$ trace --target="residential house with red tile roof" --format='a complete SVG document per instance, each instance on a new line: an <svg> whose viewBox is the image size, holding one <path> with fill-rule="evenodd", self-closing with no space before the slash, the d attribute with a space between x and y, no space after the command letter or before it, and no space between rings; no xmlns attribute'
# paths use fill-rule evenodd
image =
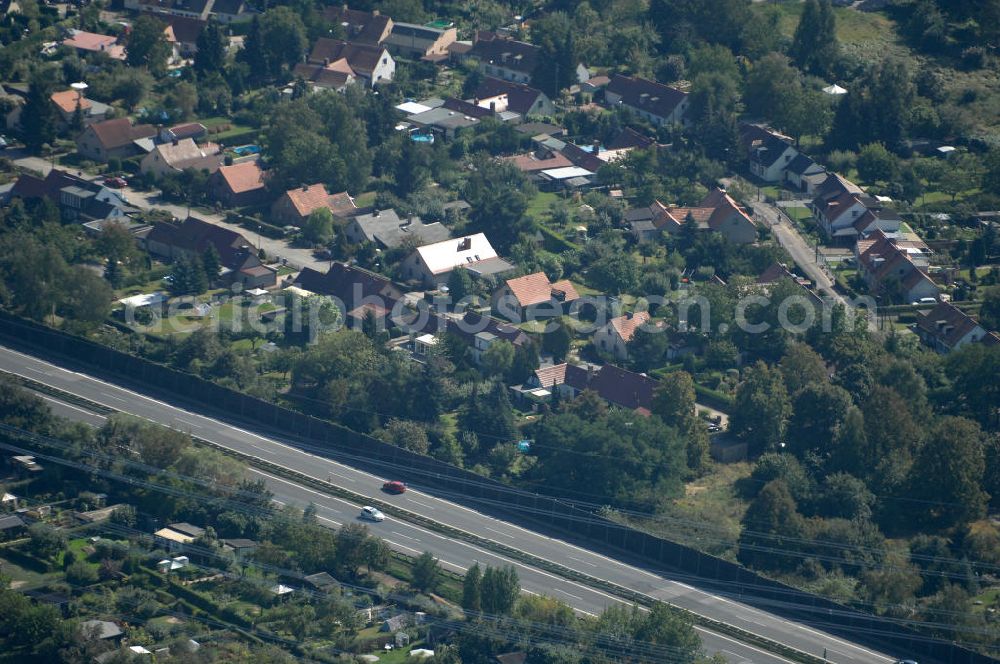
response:
<svg viewBox="0 0 1000 664"><path fill-rule="evenodd" d="M870 241L859 243L857 250L861 252L858 258L858 266L859 272L867 284L871 293L889 298L890 301L907 303L920 301L925 298L935 298L940 294L940 289L927 274L927 254L905 242L900 242L881 231L875 231Z"/></svg>
<svg viewBox="0 0 1000 664"><path fill-rule="evenodd" d="M104 121L110 109L108 105L84 97L81 92L71 89L53 93L50 98L58 110L60 118L60 127L68 127L72 125L78 107L80 111L80 119L84 127L94 123Z"/></svg>
<svg viewBox="0 0 1000 664"><path fill-rule="evenodd" d="M227 166L222 166L212 175L209 181L209 189L213 197L225 206L234 207L239 207L257 204L263 202L268 194L265 185L265 173L261 168L257 160L253 160Z"/></svg>
<svg viewBox="0 0 1000 664"><path fill-rule="evenodd" d="M62 45L75 49L82 55L98 52L106 53L112 59L125 60L125 47L118 43L118 37L72 29L67 38L62 41Z"/></svg>
<svg viewBox="0 0 1000 664"><path fill-rule="evenodd" d="M594 333L593 342L598 351L609 355L618 360L628 360L628 345L642 326L650 322L651 316L647 311L634 312L630 312L611 319Z"/></svg>
<svg viewBox="0 0 1000 664"><path fill-rule="evenodd" d="M292 72L295 77L311 82L314 90L327 89L341 92L345 90L347 86L354 83L359 79L359 75L353 70L345 59L342 59L327 65L303 63L296 64Z"/></svg>
<svg viewBox="0 0 1000 664"><path fill-rule="evenodd" d="M639 117L657 126L684 123L688 104L688 95L680 90L651 80L638 77L631 77L615 74L604 91L606 104L613 108L619 107L627 109Z"/></svg>
<svg viewBox="0 0 1000 664"><path fill-rule="evenodd" d="M76 139L77 150L81 156L94 161L105 162L112 158L124 158L143 153L142 149L136 145L135 141L142 139L154 137L157 132L154 126L147 124L133 125L129 118L117 118L91 124Z"/></svg>
<svg viewBox="0 0 1000 664"><path fill-rule="evenodd" d="M569 280L551 282L544 272L538 272L505 281L494 293L492 297L493 310L499 315L516 323L537 319L559 316L567 313L568 305L580 297L575 287Z"/></svg>
<svg viewBox="0 0 1000 664"><path fill-rule="evenodd" d="M189 217L182 223L156 223L144 240L145 247L149 252L169 260L176 260L182 256L201 257L210 245L218 252L223 274L219 275L226 283L240 283L245 289L274 287L277 281L277 271L262 264L252 243L239 233L194 217Z"/></svg>
<svg viewBox="0 0 1000 664"><path fill-rule="evenodd" d="M370 88L377 84L391 82L395 71L395 61L384 46L347 42L338 39L320 38L314 45L307 62L311 65L319 65L326 68L343 60L354 74L363 79Z"/></svg>
<svg viewBox="0 0 1000 664"><path fill-rule="evenodd" d="M573 165L571 161L560 152L556 152L546 149L540 149L530 153L502 158L511 162L523 173L531 174L550 169L565 168Z"/></svg>
<svg viewBox="0 0 1000 664"><path fill-rule="evenodd" d="M989 332L985 329L973 318L949 302L939 302L929 311L918 313L916 321L911 327L924 343L939 353L945 354L971 343L983 342L992 343Z"/></svg>
<svg viewBox="0 0 1000 664"><path fill-rule="evenodd" d="M637 241L652 241L662 233L676 234L681 232L688 218L692 218L700 231L711 231L718 232L729 241L739 244L748 244L757 240L756 222L727 193L717 188L708 194L698 206L692 207L667 206L655 200L652 205L627 211L625 217Z"/></svg>
<svg viewBox="0 0 1000 664"><path fill-rule="evenodd" d="M352 197L346 191L331 195L323 183L318 183L287 190L271 206L272 224L302 226L314 210L322 208L329 209L336 217L346 217L355 213L357 208Z"/></svg>

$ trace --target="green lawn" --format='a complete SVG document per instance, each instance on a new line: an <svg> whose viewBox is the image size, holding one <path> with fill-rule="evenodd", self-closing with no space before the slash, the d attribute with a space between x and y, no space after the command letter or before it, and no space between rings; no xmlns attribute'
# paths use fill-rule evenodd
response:
<svg viewBox="0 0 1000 664"><path fill-rule="evenodd" d="M525 214L537 221L542 221L547 215L550 208L553 203L560 199L559 195L551 192L538 192L529 204Z"/></svg>
<svg viewBox="0 0 1000 664"><path fill-rule="evenodd" d="M28 588L41 586L54 581L61 575L57 572L47 573L42 573L22 567L1 556L0 557L0 566L4 575L10 579L13 587L17 588L22 587Z"/></svg>
<svg viewBox="0 0 1000 664"><path fill-rule="evenodd" d="M803 221L812 217L811 211L805 207L789 207L782 210L792 219L798 222Z"/></svg>

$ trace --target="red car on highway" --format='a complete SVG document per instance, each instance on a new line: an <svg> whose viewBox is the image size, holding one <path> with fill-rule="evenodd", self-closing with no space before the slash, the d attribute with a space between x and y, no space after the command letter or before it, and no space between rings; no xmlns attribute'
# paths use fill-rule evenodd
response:
<svg viewBox="0 0 1000 664"><path fill-rule="evenodd" d="M401 481L387 481L382 485L382 490L388 493L395 494L401 494L405 492L407 488L405 483Z"/></svg>

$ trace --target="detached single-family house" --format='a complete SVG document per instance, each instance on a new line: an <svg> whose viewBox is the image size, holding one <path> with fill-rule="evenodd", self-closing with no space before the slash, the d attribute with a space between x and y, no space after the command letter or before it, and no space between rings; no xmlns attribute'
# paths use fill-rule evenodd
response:
<svg viewBox="0 0 1000 664"><path fill-rule="evenodd" d="M936 298L941 290L927 275L927 254L917 248L911 247L907 242L898 242L881 231L875 231L869 240L858 243L857 251L861 252L858 258L858 270L873 294L883 295L894 301L917 302L926 298Z"/></svg>
<svg viewBox="0 0 1000 664"><path fill-rule="evenodd" d="M166 128L161 128L158 134L157 141L161 143L169 143L185 139L199 140L207 135L207 128L201 123L194 122L192 123L185 123Z"/></svg>
<svg viewBox="0 0 1000 664"><path fill-rule="evenodd" d="M376 209L369 213L357 214L349 218L344 230L346 236L351 243L360 244L368 242L376 244L380 249L389 249L398 247L411 240L419 245L441 242L450 238L450 230L439 222L425 223L418 217L410 216L404 219L400 218L394 209L382 210Z"/></svg>
<svg viewBox="0 0 1000 664"><path fill-rule="evenodd" d="M124 7L133 11L146 12L154 12L162 15L164 19L171 16L177 16L203 20L207 20L214 0L124 0Z"/></svg>
<svg viewBox="0 0 1000 664"><path fill-rule="evenodd" d="M684 123L689 102L687 94L675 88L644 78L615 75L605 89L605 101L608 106L614 108L619 107L627 109L639 117L659 126Z"/></svg>
<svg viewBox="0 0 1000 664"><path fill-rule="evenodd" d="M118 43L118 38L110 35L105 35L74 29L69 29L69 36L62 41L62 45L75 49L82 56L92 53L106 53L111 59L125 60L125 47Z"/></svg>
<svg viewBox="0 0 1000 664"><path fill-rule="evenodd" d="M826 169L807 156L800 153L787 164L784 173L784 179L787 186L793 189L809 195L813 195L826 177Z"/></svg>
<svg viewBox="0 0 1000 664"><path fill-rule="evenodd" d="M337 589L339 585L335 578L326 572L320 572L305 576L301 579L310 587L319 592L327 593Z"/></svg>
<svg viewBox="0 0 1000 664"><path fill-rule="evenodd" d="M119 191L71 174L59 169L51 169L44 179L28 174L21 175L13 185L10 192L11 198L19 198L26 200L46 198L59 206L61 219L67 222L87 223L97 221L113 221L128 224L127 214L138 210L128 204Z"/></svg>
<svg viewBox="0 0 1000 664"><path fill-rule="evenodd" d="M382 276L357 267L338 262L333 262L327 272L323 273L308 267L304 268L297 277L294 285L301 292L331 297L335 304L342 309L344 319L350 327L359 327L369 312L376 317L377 323L384 328L390 327L393 323L389 318L390 312L404 296L403 291L390 280Z"/></svg>
<svg viewBox="0 0 1000 664"><path fill-rule="evenodd" d="M169 260L175 260L182 256L201 257L209 246L213 246L219 255L222 272L219 276L229 283L239 283L246 289L271 287L276 285L277 273L273 268L263 265L252 243L240 234L193 217L189 217L182 223L157 223L144 239L145 248L151 253Z"/></svg>
<svg viewBox="0 0 1000 664"><path fill-rule="evenodd" d="M917 318L912 328L924 343L940 353L945 354L971 343L981 342L989 336L988 332L974 319L949 302L938 302L930 311L917 314Z"/></svg>
<svg viewBox="0 0 1000 664"><path fill-rule="evenodd" d="M218 145L213 143L207 143L200 146L193 140L189 138L185 138L167 143L162 143L154 147L152 151L144 157L140 163L140 171L144 174L153 174L156 178L161 178L167 175L180 173L188 169L205 170L212 174L224 164L224 158Z"/></svg>
<svg viewBox="0 0 1000 664"><path fill-rule="evenodd" d="M632 312L611 319L594 333L593 340L594 345L600 352L608 354L619 360L626 360L628 356L628 345L640 327L649 322L651 318L648 312Z"/></svg>
<svg viewBox="0 0 1000 664"><path fill-rule="evenodd" d="M492 300L493 309L500 315L516 323L530 319L560 316L567 312L567 305L580 297L570 280L562 280L552 283L544 272L538 272L506 281L493 295Z"/></svg>
<svg viewBox="0 0 1000 664"><path fill-rule="evenodd" d="M61 127L68 127L73 124L78 108L80 112L80 121L84 127L94 123L104 121L110 109L108 105L83 97L82 93L71 89L54 93L50 97L52 102L58 109Z"/></svg>
<svg viewBox="0 0 1000 664"><path fill-rule="evenodd" d="M172 15L150 11L145 13L166 24L164 31L165 38L172 48L176 57L191 58L197 53L197 40L207 24L206 20L184 16Z"/></svg>
<svg viewBox="0 0 1000 664"><path fill-rule="evenodd" d="M454 27L444 28L437 28L421 25L398 22L393 22L388 36L384 39L383 43L390 51L404 58L437 62L445 60L449 57L449 48L457 39L457 32Z"/></svg>
<svg viewBox="0 0 1000 664"><path fill-rule="evenodd" d="M694 221L699 232L718 232L729 241L739 244L749 244L757 240L756 225L752 218L723 190L717 188L708 194L698 206L694 207L665 206L657 200L650 206L633 209L626 212L625 217L637 241L652 241L661 233L677 234L682 231L689 218Z"/></svg>
<svg viewBox="0 0 1000 664"><path fill-rule="evenodd" d="M856 239L858 234L854 227L855 222L871 207L882 207L875 199L866 195L861 188L838 174L830 173L816 191L816 195L810 203L809 207L821 228L829 238L850 241Z"/></svg>
<svg viewBox="0 0 1000 664"><path fill-rule="evenodd" d="M395 71L395 61L384 46L349 42L328 38L319 38L315 44L308 59L309 65L320 65L326 68L343 60L355 74L364 80L369 87L373 87L377 84L391 82Z"/></svg>
<svg viewBox="0 0 1000 664"><path fill-rule="evenodd" d="M381 44L389 37L394 24L390 17L380 14L379 10L367 11L351 9L345 4L341 5L334 4L323 8L323 17L327 22L340 25L344 28L347 40L356 43L376 45Z"/></svg>
<svg viewBox="0 0 1000 664"><path fill-rule="evenodd" d="M784 180L786 170L795 158L801 155L793 145L791 139L768 131L763 139L753 142L749 149L750 161L750 170L755 176L767 182L780 182Z"/></svg>
<svg viewBox="0 0 1000 664"><path fill-rule="evenodd" d="M327 89L339 92L346 90L347 86L356 82L360 76L350 67L346 60L342 59L327 65L303 63L296 64L293 70L294 77L302 79L311 83L314 91L321 89Z"/></svg>
<svg viewBox="0 0 1000 664"><path fill-rule="evenodd" d="M488 76L524 84L530 84L540 61L541 50L538 46L489 31L477 31L474 37L473 45L467 56L477 58L479 65L479 70Z"/></svg>
<svg viewBox="0 0 1000 664"><path fill-rule="evenodd" d="M463 267L474 276L498 275L511 270L515 267L499 257L483 233L471 235L419 247L402 263L401 273L408 279L420 282L431 289L446 283L451 272L458 267Z"/></svg>
<svg viewBox="0 0 1000 664"><path fill-rule="evenodd" d="M487 76L483 80L473 94L473 103L496 112L511 111L517 113L523 118L552 115L556 111L550 98L542 91L521 83L512 82L504 79Z"/></svg>
<svg viewBox="0 0 1000 664"><path fill-rule="evenodd" d="M261 168L257 160L253 160L227 166L221 166L211 177L209 183L209 189L216 200L228 207L239 207L257 204L263 201L267 195L265 184L265 173Z"/></svg>
<svg viewBox="0 0 1000 664"><path fill-rule="evenodd" d="M581 366L564 363L537 369L523 385L511 387L512 392L521 402L536 403L550 399L552 392L557 391L565 398L574 398L586 390L591 390L611 405L649 416L657 381L645 375L632 372L610 364L599 366L589 365Z"/></svg>
<svg viewBox="0 0 1000 664"><path fill-rule="evenodd" d="M129 118L118 118L94 123L88 126L76 140L77 151L85 158L103 163L112 158L122 159L135 155L141 154L145 151L135 143L142 139L149 139L157 135L157 129L152 125L147 124L133 125Z"/></svg>
<svg viewBox="0 0 1000 664"><path fill-rule="evenodd" d="M280 225L302 226L313 211L322 208L329 209L334 216L341 217L351 216L357 209L353 199L346 191L330 195L324 184L316 183L289 190L280 196L272 205L271 209L272 221Z"/></svg>

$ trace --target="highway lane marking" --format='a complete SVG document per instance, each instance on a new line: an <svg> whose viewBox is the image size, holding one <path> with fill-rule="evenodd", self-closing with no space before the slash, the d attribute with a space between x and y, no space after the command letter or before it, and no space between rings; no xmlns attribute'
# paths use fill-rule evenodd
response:
<svg viewBox="0 0 1000 664"><path fill-rule="evenodd" d="M502 536L507 537L512 539L516 539L516 537L507 533L502 532L492 528L493 527L486 526L485 529L498 534Z"/></svg>
<svg viewBox="0 0 1000 664"><path fill-rule="evenodd" d="M336 472L331 471L330 470L329 475L334 476L336 476L349 481L355 481L354 479L341 474Z"/></svg>
<svg viewBox="0 0 1000 664"><path fill-rule="evenodd" d="M93 412L77 406L61 401L40 393L34 393L39 397L50 402L85 414L89 416L105 420L105 416Z"/></svg>
<svg viewBox="0 0 1000 664"><path fill-rule="evenodd" d="M767 656L789 664L796 664L793 661L758 648L744 643L697 625L692 626L696 631L709 634L714 638L718 638L736 644L741 647L749 649ZM742 655L737 655L741 657Z"/></svg>
<svg viewBox="0 0 1000 664"><path fill-rule="evenodd" d="M347 469L348 467L326 458L315 455L272 439L268 438L221 420L217 420L185 411L175 406L142 394L128 390L89 375L69 370L38 359L34 357L2 346L4 351L23 358L30 362L44 366L50 367L58 372L80 377L84 379L155 404L171 412L175 411L184 413L203 419L216 425L230 429L261 440L272 446L278 446L296 454L309 457ZM643 569L631 566L622 562L582 548L559 539L555 539L497 519L483 515L477 511L457 503L436 499L440 502L452 505L457 508L502 523L506 526L518 529L535 538L558 542L561 546L566 546L603 560L621 569L646 575L667 583L680 583L667 578L650 573ZM590 588L526 565L511 561L515 565L539 574L553 578L604 596L617 602L629 604L617 597ZM794 622L792 624L804 631L810 632L824 638L828 638L843 644L853 649L868 653L886 661L893 661L891 658L844 641L825 633L816 631ZM747 610L751 607L730 601L724 598L701 591L690 586L686 586L695 592L707 598L729 603ZM101 395L126 403L126 400L102 391ZM375 476L360 470L349 469L357 474L377 479ZM218 441L212 441L223 446L233 449L231 444L227 445ZM55 380L56 376L44 373L51 380ZM285 482L301 489L305 488L289 482ZM471 546L462 542L455 542L467 546ZM499 559L505 558L488 554ZM325 496L336 500L332 496ZM434 508L424 505L430 509Z"/></svg>
<svg viewBox="0 0 1000 664"><path fill-rule="evenodd" d="M175 421L197 428L202 428L202 425L187 421L180 418L175 418Z"/></svg>
<svg viewBox="0 0 1000 664"><path fill-rule="evenodd" d="M393 530L389 532L391 532L396 535L415 541L420 541L415 538L411 536L407 535L406 535L395 530Z"/></svg>
<svg viewBox="0 0 1000 664"><path fill-rule="evenodd" d="M780 620L782 625L790 625L824 639L828 639L854 650L870 655L874 656L884 661L893 662L898 660L893 658L868 649L862 646L845 641L825 632L809 628L799 623ZM735 602L723 597L711 595L687 586L693 590L702 594L708 598L714 599L738 607L748 613L765 618L772 615L741 603ZM748 618L744 617L744 619L754 622Z"/></svg>
<svg viewBox="0 0 1000 664"><path fill-rule="evenodd" d="M564 590L556 588L555 590L580 601L583 601L581 597L572 594Z"/></svg>
<svg viewBox="0 0 1000 664"><path fill-rule="evenodd" d="M618 603L630 605L631 603L623 599L558 576L549 573L542 570L474 546L461 540L449 539L452 544L464 547L476 552L478 556L491 558L522 569L531 574L537 574L554 580L559 583L567 584L592 594L598 595ZM301 486L289 481L249 467L249 472L264 476L304 491L318 495L331 500L345 504L357 510L359 508L354 504L339 498ZM406 524L416 532L432 534L432 532L421 527L410 524ZM473 558L473 562L481 562L480 558Z"/></svg>
<svg viewBox="0 0 1000 664"><path fill-rule="evenodd" d="M421 506L431 510L436 510L436 508L434 507L413 499L412 498L408 501Z"/></svg>
<svg viewBox="0 0 1000 664"><path fill-rule="evenodd" d="M588 565L592 567L599 567L596 564L586 561L580 559L572 556L568 556L568 558L577 562Z"/></svg>

